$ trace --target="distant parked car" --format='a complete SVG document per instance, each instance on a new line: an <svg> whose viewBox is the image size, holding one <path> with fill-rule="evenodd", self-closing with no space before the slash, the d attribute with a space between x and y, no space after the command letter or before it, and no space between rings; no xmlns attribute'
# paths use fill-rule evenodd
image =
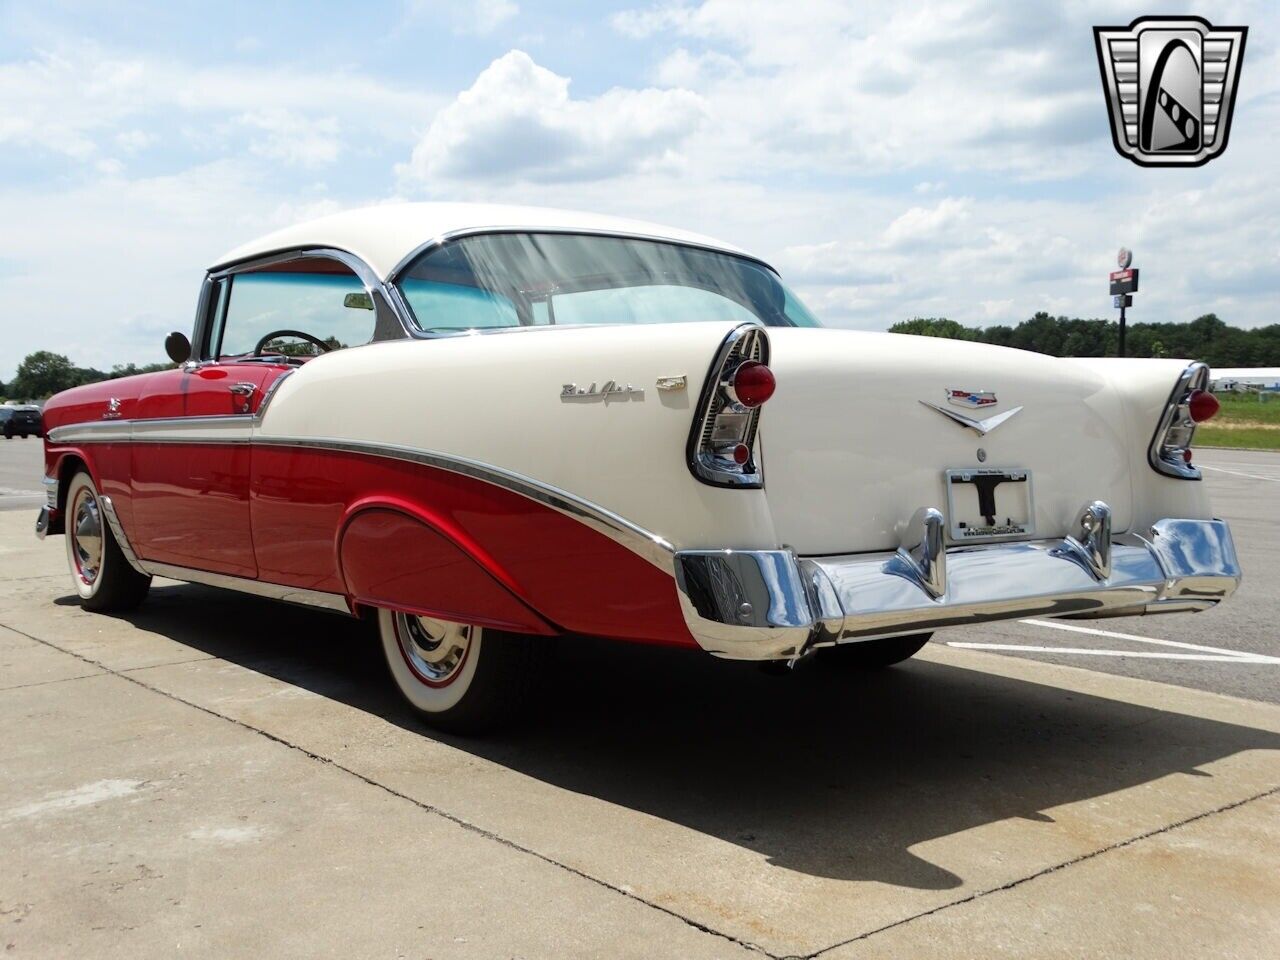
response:
<svg viewBox="0 0 1280 960"><path fill-rule="evenodd" d="M29 436L43 437L41 411L36 406L0 406L0 429L6 439L11 439L16 435L25 438Z"/></svg>

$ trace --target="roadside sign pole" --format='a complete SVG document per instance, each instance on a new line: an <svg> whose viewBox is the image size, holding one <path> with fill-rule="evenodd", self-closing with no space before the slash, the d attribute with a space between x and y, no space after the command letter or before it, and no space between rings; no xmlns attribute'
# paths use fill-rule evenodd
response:
<svg viewBox="0 0 1280 960"><path fill-rule="evenodd" d="M1120 309L1119 322L1118 357L1126 357L1126 308L1132 304L1132 294L1138 290L1139 270L1131 269L1132 259L1132 251L1122 247L1119 251L1116 259L1118 270L1110 274L1110 291L1114 307Z"/></svg>

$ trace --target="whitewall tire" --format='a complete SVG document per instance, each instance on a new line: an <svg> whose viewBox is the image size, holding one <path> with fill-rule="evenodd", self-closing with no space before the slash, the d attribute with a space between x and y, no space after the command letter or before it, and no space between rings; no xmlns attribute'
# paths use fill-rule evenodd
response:
<svg viewBox="0 0 1280 960"><path fill-rule="evenodd" d="M513 717L525 704L533 670L532 644L538 642L533 638L389 610L378 610L379 632L391 677L407 702L432 726L459 733L478 733L494 728Z"/></svg>
<svg viewBox="0 0 1280 960"><path fill-rule="evenodd" d="M103 507L101 496L87 471L80 471L73 476L68 488L65 503L65 542L68 564L75 588L85 609L100 612L124 611L135 608L145 598L152 578L136 571L125 558L111 531Z"/></svg>

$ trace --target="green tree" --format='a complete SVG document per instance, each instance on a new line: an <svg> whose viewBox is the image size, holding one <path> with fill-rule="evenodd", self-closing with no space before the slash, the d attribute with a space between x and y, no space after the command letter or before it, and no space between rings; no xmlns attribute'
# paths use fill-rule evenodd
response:
<svg viewBox="0 0 1280 960"><path fill-rule="evenodd" d="M16 375L9 387L16 398L27 399L43 398L80 384L79 372L65 355L42 350L30 354L19 364Z"/></svg>

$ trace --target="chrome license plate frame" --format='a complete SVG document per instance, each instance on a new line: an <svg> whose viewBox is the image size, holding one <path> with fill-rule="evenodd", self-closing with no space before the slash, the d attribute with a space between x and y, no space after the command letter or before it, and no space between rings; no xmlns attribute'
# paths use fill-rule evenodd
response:
<svg viewBox="0 0 1280 960"><path fill-rule="evenodd" d="M1034 489L1032 471L1024 468L1002 468L973 467L947 469L944 473L947 502L948 539L955 545L1030 539L1035 534ZM991 493L995 513L984 515L978 512L983 507L984 487ZM977 509L972 506L976 497Z"/></svg>

